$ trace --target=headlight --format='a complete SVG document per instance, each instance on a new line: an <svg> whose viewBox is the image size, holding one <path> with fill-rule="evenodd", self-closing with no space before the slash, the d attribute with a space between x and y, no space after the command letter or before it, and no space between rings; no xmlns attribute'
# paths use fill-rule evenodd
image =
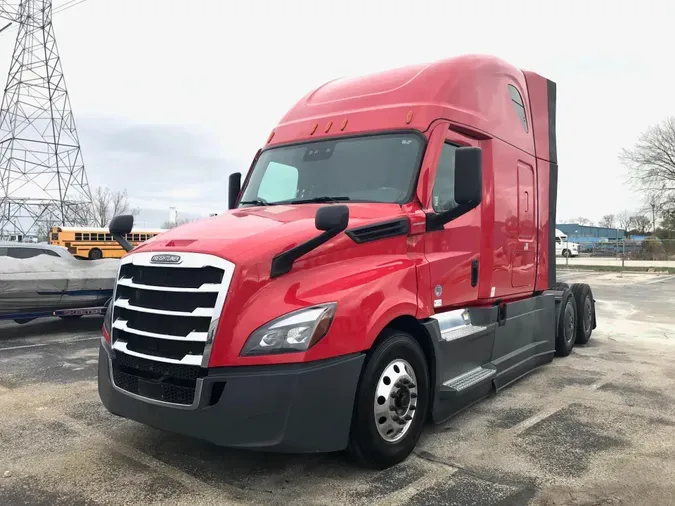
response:
<svg viewBox="0 0 675 506"><path fill-rule="evenodd" d="M334 316L336 308L336 303L330 303L310 307L289 313L270 322L253 332L249 337L241 352L241 356L272 354L305 351L315 344L326 335Z"/></svg>

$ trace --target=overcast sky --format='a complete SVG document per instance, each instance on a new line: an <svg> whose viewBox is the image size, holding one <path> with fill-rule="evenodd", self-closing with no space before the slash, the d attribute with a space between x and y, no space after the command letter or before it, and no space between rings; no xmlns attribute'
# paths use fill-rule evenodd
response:
<svg viewBox="0 0 675 506"><path fill-rule="evenodd" d="M639 208L639 198L625 184L625 171L616 158L620 148L632 146L641 131L675 113L672 25L675 9L668 0L632 2L586 1L401 1L343 0L339 2L251 0L87 0L54 16L56 36L91 185L128 188L134 206L160 210L160 221L170 205L185 213L205 214L226 210L228 173L247 170L252 156L287 109L306 92L329 79L469 53L494 54L522 68L531 69L558 83L559 218L583 216L598 221L604 214ZM0 72L5 80L16 31L0 33ZM55 9L67 0L55 0Z"/></svg>

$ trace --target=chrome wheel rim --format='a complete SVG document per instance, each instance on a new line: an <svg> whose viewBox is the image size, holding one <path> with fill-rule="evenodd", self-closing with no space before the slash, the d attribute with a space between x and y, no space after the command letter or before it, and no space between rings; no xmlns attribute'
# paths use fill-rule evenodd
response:
<svg viewBox="0 0 675 506"><path fill-rule="evenodd" d="M412 424L415 417L418 399L418 387L415 373L411 365L403 359L396 359L385 368L378 381L374 401L374 421L379 434L387 443L395 443L404 437Z"/></svg>

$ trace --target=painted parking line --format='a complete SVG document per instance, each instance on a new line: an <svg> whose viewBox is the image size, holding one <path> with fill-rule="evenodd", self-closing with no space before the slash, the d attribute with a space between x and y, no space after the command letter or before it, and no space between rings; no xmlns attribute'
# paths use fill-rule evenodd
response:
<svg viewBox="0 0 675 506"><path fill-rule="evenodd" d="M26 345L22 345L10 347L0 347L0 352L4 351L20 349L30 348L51 346L57 344L69 344L86 341L97 340L101 338L97 335L96 337L78 338L74 339L58 340L52 341L45 343L39 343Z"/></svg>
<svg viewBox="0 0 675 506"><path fill-rule="evenodd" d="M662 283L675 279L675 275L670 275L668 276L660 276L654 279L645 282L645 284L653 284Z"/></svg>

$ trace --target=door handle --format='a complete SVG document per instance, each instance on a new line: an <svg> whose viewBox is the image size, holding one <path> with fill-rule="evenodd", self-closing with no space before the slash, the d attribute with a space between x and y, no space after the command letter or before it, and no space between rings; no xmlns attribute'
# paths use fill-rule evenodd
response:
<svg viewBox="0 0 675 506"><path fill-rule="evenodd" d="M478 259L473 259L471 265L471 286L473 287L477 286L479 270L479 263Z"/></svg>

